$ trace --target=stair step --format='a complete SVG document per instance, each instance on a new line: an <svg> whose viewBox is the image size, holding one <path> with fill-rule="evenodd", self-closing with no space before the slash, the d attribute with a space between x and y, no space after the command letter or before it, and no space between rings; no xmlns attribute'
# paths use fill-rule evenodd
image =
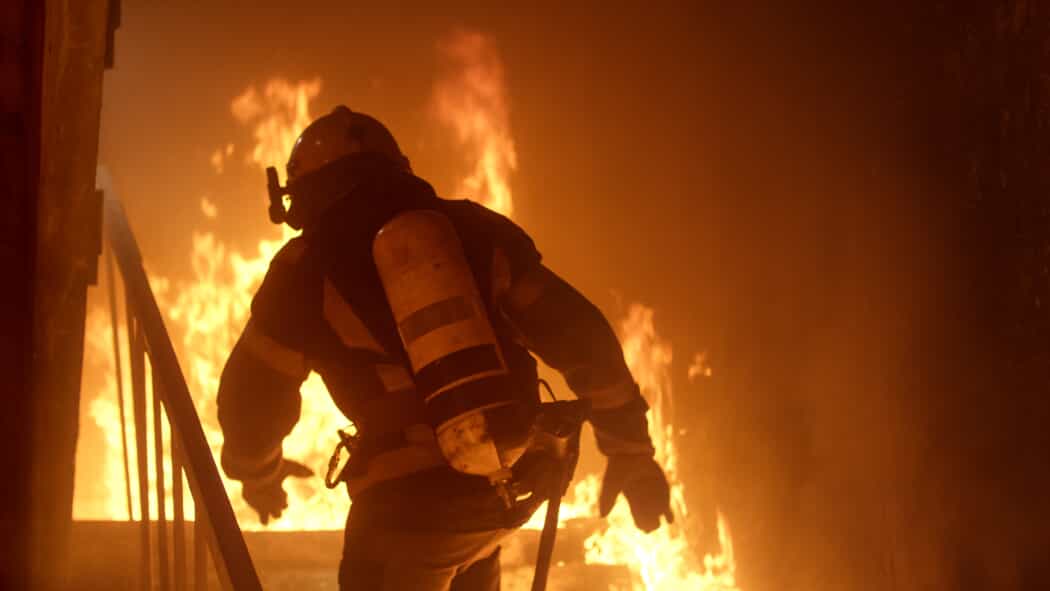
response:
<svg viewBox="0 0 1050 591"><path fill-rule="evenodd" d="M343 544L343 531L246 531L244 537L263 586L268 591L300 590L319 591L337 591L336 577ZM138 522L118 521L75 521L72 530L72 567L78 589L117 591L137 589L140 531ZM583 542L586 532L594 531L594 524L570 524L559 532L548 589L552 591L576 591L607 590L613 584L629 587L629 574L624 567L583 564ZM502 591L524 591L530 588L539 535L538 531L522 530L511 536L503 545L501 560L504 568ZM185 532L187 547L187 580L192 580L193 522L187 522ZM151 543L155 548L158 524L151 521ZM210 589L218 589L218 580L209 566ZM171 544L169 540L169 569L173 563ZM170 540L172 526L168 523L168 536Z"/></svg>

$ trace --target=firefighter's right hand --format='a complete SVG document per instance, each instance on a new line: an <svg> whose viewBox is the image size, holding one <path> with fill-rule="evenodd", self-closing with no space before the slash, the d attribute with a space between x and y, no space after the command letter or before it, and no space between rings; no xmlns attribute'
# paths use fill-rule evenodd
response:
<svg viewBox="0 0 1050 591"><path fill-rule="evenodd" d="M294 461L282 459L280 467L270 476L259 480L244 480L242 494L244 499L258 514L261 523L266 526L271 518L276 519L280 517L283 511L287 506L287 495L282 486L283 480L289 476L303 478L311 476L315 473L304 465Z"/></svg>

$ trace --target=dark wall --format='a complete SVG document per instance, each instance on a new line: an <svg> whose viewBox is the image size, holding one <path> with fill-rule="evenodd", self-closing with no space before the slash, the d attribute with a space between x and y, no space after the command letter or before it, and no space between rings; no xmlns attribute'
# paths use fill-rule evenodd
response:
<svg viewBox="0 0 1050 591"><path fill-rule="evenodd" d="M753 174L727 173L727 183L747 193L771 198L746 200L735 212L756 226L744 239L745 261L734 273L730 337L718 352L723 370L697 403L725 451L708 459L723 478L716 486L735 524L744 588L851 588L1037 589L1047 585L1048 509L1048 329L1046 307L1050 237L1048 222L1048 16L1045 4L1020 2L979 2L910 6L816 6L781 10L769 31L783 31L783 23L799 22L792 59L805 60L790 82L806 99L782 112L796 121L788 125L776 113L754 116L742 136L764 138L745 147L755 156ZM741 148L725 156L729 163L747 163Z"/></svg>
<svg viewBox="0 0 1050 591"><path fill-rule="evenodd" d="M25 588L29 579L29 547L25 542L30 531L29 516L31 489L23 475L28 474L31 466L31 361L36 207L39 195L38 175L39 167L41 74L43 61L43 10L37 3L17 1L5 3L0 13L0 45L5 49L0 55L0 116L4 117L0 131L0 177L6 180L0 212L0 265L5 271L5 288L0 293L0 374L4 379L0 390L4 411L0 416L0 471L13 477L8 478L0 512L0 588Z"/></svg>
<svg viewBox="0 0 1050 591"><path fill-rule="evenodd" d="M952 383L959 395L950 402L936 399L931 409L938 419L931 428L945 435L943 445L935 448L952 458L946 468L957 488L961 544L957 555L960 579L974 589L995 585L995 577L972 566L991 539L1014 548L1017 583L1022 588L1038 588L1050 582L1050 564L1044 550L1050 546L1050 445L1050 311L1046 307L1050 282L1050 8L1045 3L1008 1L995 3L969 3L946 11L945 98L958 97L951 121L959 138L955 176L959 183L957 206L962 223L958 257L966 263L959 291L964 303L956 320L964 327L956 349L961 359L970 361Z"/></svg>
<svg viewBox="0 0 1050 591"><path fill-rule="evenodd" d="M10 588L59 589L69 587L67 556L72 510L75 448L77 442L79 393L87 285L93 283L100 244L100 200L94 189L102 79L110 19L107 2L15 2L5 3L0 18L3 27L3 177L7 186L3 223L5 285L3 307L5 336L0 354L4 368L4 436L12 440L3 446L5 489L13 498L4 504L4 543L14 547L4 554L4 583L11 582Z"/></svg>

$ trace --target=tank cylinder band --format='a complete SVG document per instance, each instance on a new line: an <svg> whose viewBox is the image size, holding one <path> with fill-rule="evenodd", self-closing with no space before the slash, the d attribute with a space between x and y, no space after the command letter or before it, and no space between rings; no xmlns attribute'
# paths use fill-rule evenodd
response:
<svg viewBox="0 0 1050 591"><path fill-rule="evenodd" d="M434 398L426 405L425 414L428 424L439 426L458 416L484 408L490 408L510 404L517 402L508 395L501 396L507 388L500 388L501 384L495 380L481 379L466 382L452 388L442 395Z"/></svg>
<svg viewBox="0 0 1050 591"><path fill-rule="evenodd" d="M439 329L471 318L474 314L474 309L470 302L464 296L455 296L431 304L410 314L399 323L400 334L406 344L411 344L419 338Z"/></svg>
<svg viewBox="0 0 1050 591"><path fill-rule="evenodd" d="M451 353L432 362L417 372L415 382L418 391L429 404L433 397L444 394L443 390L467 378L480 377L486 374L502 373L506 370L494 345L478 345Z"/></svg>

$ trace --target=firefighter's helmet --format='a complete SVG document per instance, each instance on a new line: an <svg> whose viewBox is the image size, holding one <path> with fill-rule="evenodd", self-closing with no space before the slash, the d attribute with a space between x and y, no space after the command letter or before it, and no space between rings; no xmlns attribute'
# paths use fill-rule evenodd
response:
<svg viewBox="0 0 1050 591"><path fill-rule="evenodd" d="M395 139L386 127L371 116L352 111L347 106L337 106L332 112L319 118L306 127L295 143L286 166L287 186L281 186L275 168L267 168L267 180L270 199L270 219L275 223L286 223L297 229L317 218L322 211L355 185L360 176L354 166L343 166L342 161L354 158L378 159L406 172L411 172L409 161L402 153ZM290 207L285 209L284 195L290 195Z"/></svg>
<svg viewBox="0 0 1050 591"><path fill-rule="evenodd" d="M410 170L409 161L402 153L396 141L390 132L382 123L368 115L352 111L341 104L328 114L319 118L306 127L293 146L286 168L288 181L292 182L342 157L358 153L372 153L384 156L406 170Z"/></svg>

